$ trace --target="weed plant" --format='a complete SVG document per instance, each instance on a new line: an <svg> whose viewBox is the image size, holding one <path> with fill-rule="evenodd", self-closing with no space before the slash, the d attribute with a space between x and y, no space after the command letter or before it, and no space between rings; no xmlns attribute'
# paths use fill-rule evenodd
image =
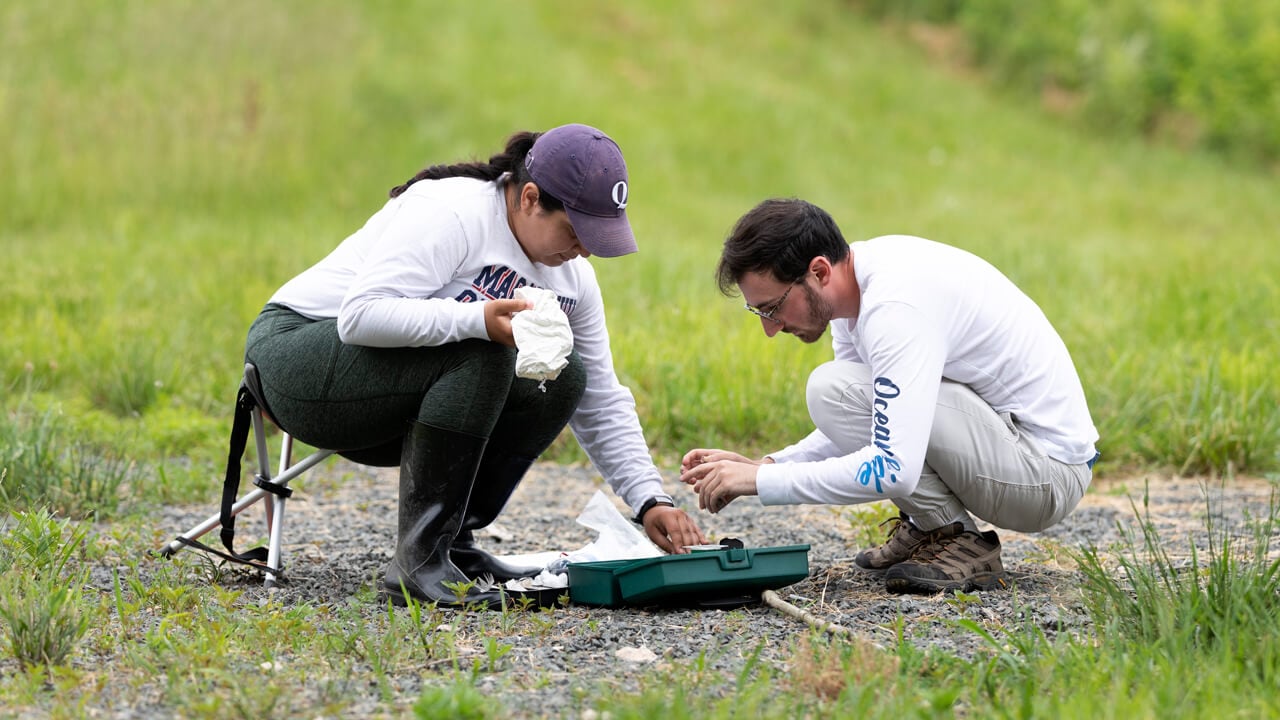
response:
<svg viewBox="0 0 1280 720"><path fill-rule="evenodd" d="M413 706L414 715L421 720L434 720L438 718L455 718L459 720L481 720L503 716L493 702L468 683L459 682L452 685L443 687L432 687L425 690Z"/></svg>
<svg viewBox="0 0 1280 720"><path fill-rule="evenodd" d="M1123 640L1149 648L1154 655L1193 666L1214 667L1273 685L1280 677L1280 649L1274 640L1280 625L1280 557L1271 550L1279 517L1274 493L1267 513L1253 522L1251 536L1242 540L1214 526L1216 510L1207 499L1205 507L1207 550L1199 550L1195 542L1189 543L1188 558L1173 555L1150 521L1145 497L1139 536L1126 529L1126 547L1116 568L1108 564L1095 548L1083 552L1081 565L1091 609L1106 640Z"/></svg>
<svg viewBox="0 0 1280 720"><path fill-rule="evenodd" d="M1206 523L1201 537L1208 541L1204 551L1192 536L1182 548L1161 537L1144 507L1138 533L1122 526L1123 540L1112 553L1091 547L1078 554L1082 597L1092 616L1093 632L1082 635L1060 634L1053 639L1031 621L996 634L968 620L961 623L989 641L991 653L973 678L980 691L972 701L1007 717L1221 717L1273 717L1280 707L1272 690L1280 676L1280 646L1274 641L1280 631L1280 561L1271 550L1278 514L1274 495L1266 515L1255 520L1250 537L1236 538L1214 524L1215 511L1206 492Z"/></svg>
<svg viewBox="0 0 1280 720"><path fill-rule="evenodd" d="M58 406L39 410L27 397L8 412L0 412L0 507L19 512L48 508L65 517L80 518L106 518L115 514L121 501L121 489L131 475L134 465L124 454L125 447L91 443L76 438L77 431Z"/></svg>
<svg viewBox="0 0 1280 720"><path fill-rule="evenodd" d="M94 620L90 609L82 607L81 587L89 569L86 565L72 564L73 557L78 554L85 540L87 529L64 520L59 521L46 511L18 514L11 522L13 526L0 529L0 612L10 652L24 669L46 669L66 662Z"/></svg>

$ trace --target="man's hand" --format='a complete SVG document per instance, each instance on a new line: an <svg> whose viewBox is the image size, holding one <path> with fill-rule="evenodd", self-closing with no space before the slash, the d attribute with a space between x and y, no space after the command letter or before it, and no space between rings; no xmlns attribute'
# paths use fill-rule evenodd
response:
<svg viewBox="0 0 1280 720"><path fill-rule="evenodd" d="M518 299L487 300L484 304L484 318L486 331L490 340L511 347L515 347L515 342L511 324L512 317L518 312L534 307L531 301Z"/></svg>
<svg viewBox="0 0 1280 720"><path fill-rule="evenodd" d="M699 508L707 510L713 514L717 513L738 497L757 494L756 477L758 466L764 462L752 460L734 452L712 449L697 449L687 452L682 461L680 481L693 486L693 490L699 494Z"/></svg>
<svg viewBox="0 0 1280 720"><path fill-rule="evenodd" d="M647 536L664 551L673 554L681 554L689 552L683 546L706 544L706 539L695 523L684 511L668 505L654 505L643 516L643 526Z"/></svg>
<svg viewBox="0 0 1280 720"><path fill-rule="evenodd" d="M759 463L734 452L718 449L696 449L688 451L683 457L681 464L682 479L685 472L704 463L720 460L729 460L747 463Z"/></svg>

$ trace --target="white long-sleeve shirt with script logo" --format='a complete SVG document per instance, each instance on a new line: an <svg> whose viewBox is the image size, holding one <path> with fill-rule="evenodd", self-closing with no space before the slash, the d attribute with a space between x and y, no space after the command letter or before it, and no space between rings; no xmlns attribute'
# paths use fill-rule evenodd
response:
<svg viewBox="0 0 1280 720"><path fill-rule="evenodd" d="M967 251L918 237L893 235L850 244L861 297L859 316L831 322L835 359L862 363L871 367L873 417L866 447L845 455L820 430L771 456L776 463L759 467L756 485L762 504L851 504L909 496L918 485L942 378L968 385L997 412L1010 412L1023 430L1039 441L1051 457L1068 464L1087 463L1094 455L1098 435L1089 413L1083 388L1066 346L1041 309L994 266Z"/></svg>

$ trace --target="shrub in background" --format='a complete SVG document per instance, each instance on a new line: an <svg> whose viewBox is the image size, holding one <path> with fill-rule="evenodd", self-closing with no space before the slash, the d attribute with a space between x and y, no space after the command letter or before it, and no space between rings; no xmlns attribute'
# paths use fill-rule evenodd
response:
<svg viewBox="0 0 1280 720"><path fill-rule="evenodd" d="M1280 0L1234 0L1217 4L1192 0L1044 0L1036 3L1017 0L920 0L900 4L885 0L865 0L854 4L874 16L898 20L956 24L962 31L972 60L1006 82L1035 92L1064 91L1076 95L1083 115L1095 126L1139 132L1173 141L1181 145L1203 147L1252 162L1268 164L1280 161Z"/></svg>

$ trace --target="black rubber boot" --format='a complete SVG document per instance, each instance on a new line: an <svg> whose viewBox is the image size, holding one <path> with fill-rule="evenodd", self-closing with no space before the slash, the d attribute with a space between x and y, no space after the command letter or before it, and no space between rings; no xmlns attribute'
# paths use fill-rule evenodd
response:
<svg viewBox="0 0 1280 720"><path fill-rule="evenodd" d="M533 458L508 455L491 451L486 454L480 465L461 530L451 549L451 557L456 566L470 578L478 578L487 574L500 583L511 579L535 576L544 568L533 566L516 566L501 560L476 545L473 532L491 524L501 511L533 462Z"/></svg>
<svg viewBox="0 0 1280 720"><path fill-rule="evenodd" d="M472 580L450 560L450 550L461 527L486 439L414 422L403 443L399 492L397 549L383 581L384 590L395 605L406 605L403 591L422 602L436 603L441 607L481 606L495 608L502 606L502 594L497 591L480 591L473 587L460 597L443 583L467 583Z"/></svg>

